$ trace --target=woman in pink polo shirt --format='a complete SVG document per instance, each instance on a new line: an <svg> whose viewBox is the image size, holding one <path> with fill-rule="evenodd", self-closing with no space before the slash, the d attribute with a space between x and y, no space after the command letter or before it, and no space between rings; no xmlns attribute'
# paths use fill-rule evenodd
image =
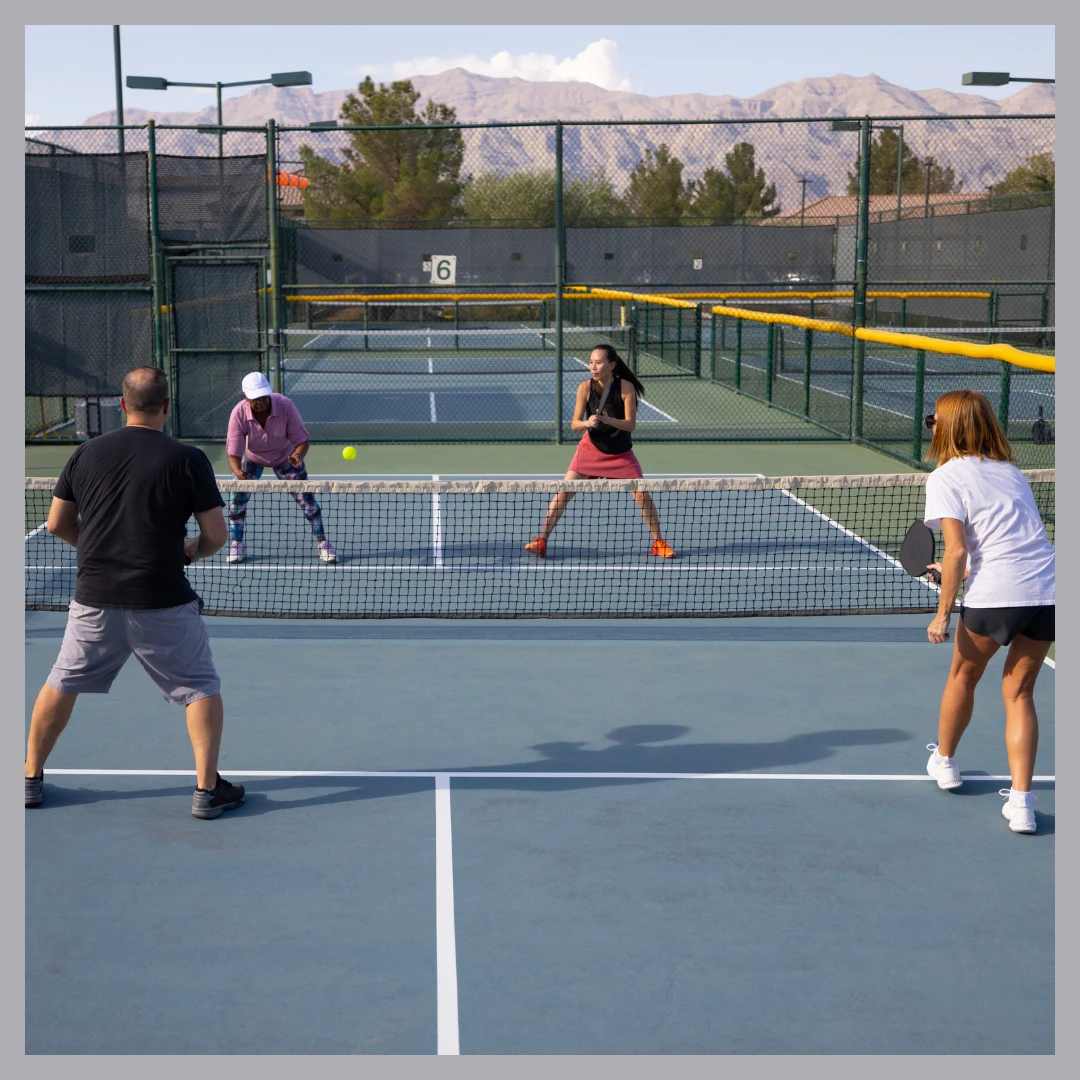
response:
<svg viewBox="0 0 1080 1080"><path fill-rule="evenodd" d="M273 392L267 378L261 372L251 372L242 381L243 398L233 409L229 419L226 450L231 471L237 479L259 479L265 467L271 467L278 479L303 480L308 478L303 461L309 446L309 435L295 405L288 397ZM318 547L319 558L326 563L336 563L336 551L326 536L318 503L310 493L292 495L304 513ZM246 553L244 533L248 493L234 492L231 497L229 509L230 534L229 563L242 562Z"/></svg>

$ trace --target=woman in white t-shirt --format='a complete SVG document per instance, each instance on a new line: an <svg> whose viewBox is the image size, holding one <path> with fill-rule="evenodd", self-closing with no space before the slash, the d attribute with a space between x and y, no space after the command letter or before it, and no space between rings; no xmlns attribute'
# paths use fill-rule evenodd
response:
<svg viewBox="0 0 1080 1080"><path fill-rule="evenodd" d="M978 392L966 390L942 394L927 422L934 432L928 456L939 464L926 483L925 524L942 532L945 548L941 562L931 565L942 574L938 612L927 631L931 643L948 641L950 617L963 579L967 581L955 634L952 663L941 702L937 743L927 746L932 752L926 769L943 790L958 789L963 782L953 756L972 715L975 689L990 659L1003 645L1008 647L1002 685L1006 716L1005 738L1012 783L1003 811L1014 833L1036 832L1031 785L1038 743L1038 724L1032 691L1055 635L1055 549L1048 539L1029 484L1013 463L1011 448L987 399Z"/></svg>

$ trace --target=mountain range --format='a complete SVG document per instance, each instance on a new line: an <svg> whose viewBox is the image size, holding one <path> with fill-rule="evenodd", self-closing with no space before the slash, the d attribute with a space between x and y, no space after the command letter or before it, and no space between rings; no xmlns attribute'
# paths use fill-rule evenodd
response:
<svg viewBox="0 0 1080 1080"><path fill-rule="evenodd" d="M723 165L723 155L736 141L752 141L769 180L776 184L784 207L797 204L806 178L809 200L842 193L857 150L857 133L831 131L826 124L761 124L768 120L876 116L904 120L906 144L917 154L953 168L965 191L981 193L1032 154L1054 150L1052 122L994 120L998 118L1055 113L1054 85L1033 84L1002 100L938 89L914 91L890 83L878 76L814 78L785 83L748 98L687 94L654 97L606 89L584 82L542 82L482 76L458 68L410 80L422 98L453 106L460 122L471 124L594 121L625 122L614 126L566 128L564 157L568 177L601 170L620 187L645 150L664 143L686 164L685 178L698 178L708 166ZM337 119L348 90L315 93L308 88L260 87L223 103L225 125L260 126L273 117L280 125L295 126ZM466 133L466 173L554 167L551 129L478 130ZM304 135L282 134L282 163L295 158L303 141L335 159L348 136L331 131ZM215 105L193 114L124 108L125 123L140 124L151 118L163 125L215 124ZM661 125L648 122L710 120L746 121L727 125ZM89 117L86 124L115 124L115 111ZM986 120L946 120L957 114Z"/></svg>

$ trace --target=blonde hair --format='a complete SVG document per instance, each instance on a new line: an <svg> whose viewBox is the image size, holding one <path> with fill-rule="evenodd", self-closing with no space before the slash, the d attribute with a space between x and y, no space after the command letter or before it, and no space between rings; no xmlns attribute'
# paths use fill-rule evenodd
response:
<svg viewBox="0 0 1080 1080"><path fill-rule="evenodd" d="M945 393L937 399L935 409L937 416L930 448L927 456L941 465L956 457L975 456L1000 461L1013 461L1012 449L987 398L981 393L971 390L957 390Z"/></svg>

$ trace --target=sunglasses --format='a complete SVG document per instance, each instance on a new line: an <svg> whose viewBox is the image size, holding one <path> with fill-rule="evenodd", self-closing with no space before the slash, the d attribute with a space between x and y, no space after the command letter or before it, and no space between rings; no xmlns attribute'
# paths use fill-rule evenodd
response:
<svg viewBox="0 0 1080 1080"><path fill-rule="evenodd" d="M934 414L926 415L925 422L926 427L932 430L937 422Z"/></svg>

